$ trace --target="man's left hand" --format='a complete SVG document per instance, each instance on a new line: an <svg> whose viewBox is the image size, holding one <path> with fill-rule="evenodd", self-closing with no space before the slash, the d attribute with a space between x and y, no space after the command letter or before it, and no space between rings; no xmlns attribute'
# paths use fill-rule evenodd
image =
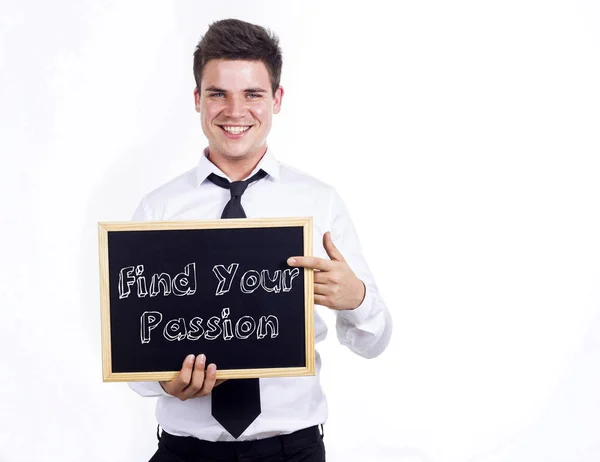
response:
<svg viewBox="0 0 600 462"><path fill-rule="evenodd" d="M356 276L332 241L330 232L326 232L323 237L323 245L330 259L297 256L289 258L287 263L291 266L309 268L315 270L314 275L314 303L336 310L349 310L357 308L364 299L366 290L363 282Z"/></svg>

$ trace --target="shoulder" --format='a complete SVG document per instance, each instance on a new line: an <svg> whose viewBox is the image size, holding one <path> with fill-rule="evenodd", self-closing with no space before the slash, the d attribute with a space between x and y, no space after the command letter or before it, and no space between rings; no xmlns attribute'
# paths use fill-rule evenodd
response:
<svg viewBox="0 0 600 462"><path fill-rule="evenodd" d="M296 188L301 188L310 190L312 194L315 194L331 196L337 193L336 192L335 188L330 184L308 173L284 163L280 163L280 176L283 183Z"/></svg>
<svg viewBox="0 0 600 462"><path fill-rule="evenodd" d="M149 205L158 204L169 200L180 195L185 194L197 187L197 181L196 168L193 168L159 186L147 193L144 197L144 199Z"/></svg>
<svg viewBox="0 0 600 462"><path fill-rule="evenodd" d="M189 197L197 187L197 180L196 169L193 168L159 186L149 192L143 196L134 215L134 219L139 220L159 220L164 219L165 211L169 209L169 205L179 203L181 198Z"/></svg>

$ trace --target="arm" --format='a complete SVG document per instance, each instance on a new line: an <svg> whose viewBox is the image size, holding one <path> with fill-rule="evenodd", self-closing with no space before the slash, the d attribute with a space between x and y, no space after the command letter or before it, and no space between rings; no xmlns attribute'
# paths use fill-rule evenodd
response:
<svg viewBox="0 0 600 462"><path fill-rule="evenodd" d="M315 303L320 304L336 311L336 330L339 341L352 351L366 358L372 358L382 353L389 343L392 330L392 322L390 314L379 292L373 277L363 256L355 229L345 206L337 193L332 191L330 203L329 222L330 232L324 234L323 245L331 260L312 257L295 257L287 262L292 266L300 266L315 269Z"/></svg>

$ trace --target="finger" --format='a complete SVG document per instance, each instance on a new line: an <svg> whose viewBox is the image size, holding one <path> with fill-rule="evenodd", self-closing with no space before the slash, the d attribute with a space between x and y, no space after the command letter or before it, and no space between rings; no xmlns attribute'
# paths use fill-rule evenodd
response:
<svg viewBox="0 0 600 462"><path fill-rule="evenodd" d="M315 257L303 257L300 256L296 257L290 257L287 262L289 266L296 267L301 267L321 270L322 271L326 271L332 269L331 261L326 259Z"/></svg>
<svg viewBox="0 0 600 462"><path fill-rule="evenodd" d="M329 257L334 261L338 261L345 262L345 260L341 253L334 244L331 237L331 233L329 231L324 234L323 241L323 245Z"/></svg>
<svg viewBox="0 0 600 462"><path fill-rule="evenodd" d="M320 271L314 272L314 282L316 283L328 285L333 286L338 286L342 285L346 274L342 271L337 271L333 269L329 271ZM335 263L340 264L345 265L342 263Z"/></svg>
<svg viewBox="0 0 600 462"><path fill-rule="evenodd" d="M188 355L185 359L182 365L182 368L178 376L172 381L166 384L165 387L168 393L174 395L180 393L190 382L195 358L194 355Z"/></svg>
<svg viewBox="0 0 600 462"><path fill-rule="evenodd" d="M205 373L204 382L200 390L196 393L196 397L208 395L212 390L215 385L216 379L216 365L211 363L207 368Z"/></svg>
<svg viewBox="0 0 600 462"><path fill-rule="evenodd" d="M205 377L205 354L200 354L196 359L190 383L183 391L183 395L180 399L187 399L193 396L202 388Z"/></svg>
<svg viewBox="0 0 600 462"><path fill-rule="evenodd" d="M331 282L331 277L332 273L327 271L318 271L314 272L314 282L316 283L323 284L327 284Z"/></svg>
<svg viewBox="0 0 600 462"><path fill-rule="evenodd" d="M323 295L315 294L314 297L314 303L320 305L325 306L329 306L328 303L328 299L327 297Z"/></svg>
<svg viewBox="0 0 600 462"><path fill-rule="evenodd" d="M327 284L314 284L314 294L319 295L327 295L331 292L330 291L328 287Z"/></svg>

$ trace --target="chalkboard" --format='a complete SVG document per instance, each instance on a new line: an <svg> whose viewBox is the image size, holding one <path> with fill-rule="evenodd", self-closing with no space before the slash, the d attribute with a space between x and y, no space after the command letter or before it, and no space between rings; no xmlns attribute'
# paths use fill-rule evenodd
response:
<svg viewBox="0 0 600 462"><path fill-rule="evenodd" d="M312 255L312 217L276 219L227 219L208 221L120 222L98 223L99 234L103 381L171 380L176 377L186 356L204 353L208 362L217 364L217 378L241 378L314 375L313 270L289 267L286 260L293 255Z"/></svg>

